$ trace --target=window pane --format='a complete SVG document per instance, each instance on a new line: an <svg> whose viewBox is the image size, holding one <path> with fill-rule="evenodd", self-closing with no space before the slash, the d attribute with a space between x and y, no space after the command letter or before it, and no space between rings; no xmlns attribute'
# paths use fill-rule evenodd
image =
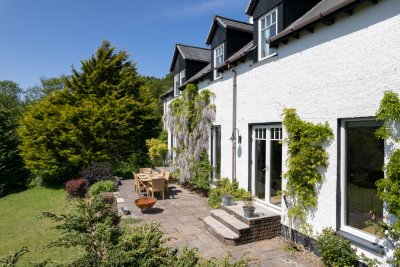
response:
<svg viewBox="0 0 400 267"><path fill-rule="evenodd" d="M346 198L346 220L348 225L373 234L375 233L373 227L367 225L368 220L376 222L382 221L383 205L382 201L377 197L376 181L384 177L382 169L384 162L384 141L375 137L375 132L379 127L375 121L366 122L348 122L346 125L346 164L347 168L346 173L346 183L347 187Z"/></svg>
<svg viewBox="0 0 400 267"><path fill-rule="evenodd" d="M276 11L273 12L271 18L272 16L272 24L275 23L276 23Z"/></svg>
<svg viewBox="0 0 400 267"><path fill-rule="evenodd" d="M267 26L271 25L271 16L270 15L266 17L266 26L269 27Z"/></svg>
<svg viewBox="0 0 400 267"><path fill-rule="evenodd" d="M275 140L271 141L270 142L271 149L270 156L271 156L270 161L270 203L279 206L281 206L281 195L282 185L281 187L282 181L281 177L282 169L282 145L279 141ZM278 133L277 130L276 133Z"/></svg>
<svg viewBox="0 0 400 267"><path fill-rule="evenodd" d="M276 26L274 25L269 28L270 32L269 36L272 37L276 35Z"/></svg>
<svg viewBox="0 0 400 267"><path fill-rule="evenodd" d="M261 29L264 29L266 26L266 19L264 18L265 19L261 19Z"/></svg>
<svg viewBox="0 0 400 267"><path fill-rule="evenodd" d="M255 196L260 199L265 200L265 182L266 160L266 141L264 140L256 140L255 147L255 187L256 193L255 191Z"/></svg>

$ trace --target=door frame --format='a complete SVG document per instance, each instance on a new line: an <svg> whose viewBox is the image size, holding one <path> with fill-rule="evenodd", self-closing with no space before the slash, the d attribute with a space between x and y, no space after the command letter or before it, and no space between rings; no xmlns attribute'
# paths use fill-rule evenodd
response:
<svg viewBox="0 0 400 267"><path fill-rule="evenodd" d="M266 129L266 138L263 140L266 140L266 160L265 183L265 200L259 199L260 198L255 198L256 201L261 204L272 208L279 211L282 211L282 207L275 205L270 202L271 172L270 164L271 158L271 139L270 134L272 128L281 128L281 138L283 129L282 124L283 123L277 122L274 123L254 124L250 124L249 127L250 134L249 135L250 140L249 145L250 152L249 155L249 163L250 161L249 168L249 189L254 195L255 189L255 156L255 129ZM282 164L283 166L283 159Z"/></svg>

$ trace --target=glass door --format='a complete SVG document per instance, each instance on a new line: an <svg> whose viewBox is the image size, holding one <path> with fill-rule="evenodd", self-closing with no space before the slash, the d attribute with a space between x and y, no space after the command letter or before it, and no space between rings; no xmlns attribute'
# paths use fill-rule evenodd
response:
<svg viewBox="0 0 400 267"><path fill-rule="evenodd" d="M252 191L259 201L279 207L281 206L282 172L282 129L279 124L272 126L255 126L252 133L253 141L253 171Z"/></svg>

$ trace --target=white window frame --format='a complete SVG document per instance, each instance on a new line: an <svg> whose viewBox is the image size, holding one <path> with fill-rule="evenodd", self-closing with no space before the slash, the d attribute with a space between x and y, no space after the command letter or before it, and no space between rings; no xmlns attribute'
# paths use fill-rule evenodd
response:
<svg viewBox="0 0 400 267"><path fill-rule="evenodd" d="M278 8L275 8L263 16L258 20L258 48L259 60L262 60L270 57L276 53L275 49L268 47L267 43L268 51L266 51L266 54L263 58L262 56L263 42L266 42L266 40L262 40L261 35L262 37L262 32L274 26L276 27L275 32L276 35L278 32ZM264 28L260 27L262 26L262 21L268 18L270 16L272 21L272 15L275 11L276 16L274 17L276 18L274 23L272 23Z"/></svg>
<svg viewBox="0 0 400 267"><path fill-rule="evenodd" d="M183 85L186 80L186 69L183 69L179 74L179 79L180 83L179 83L181 87Z"/></svg>
<svg viewBox="0 0 400 267"><path fill-rule="evenodd" d="M178 73L174 75L174 95L177 96L178 96L182 94L180 90L179 89L184 83L186 80L186 69L184 69Z"/></svg>
<svg viewBox="0 0 400 267"><path fill-rule="evenodd" d="M360 118L356 119L344 119L340 121L340 180L341 194L340 217L340 230L368 241L372 243L382 243L383 239L377 236L358 229L347 225L346 222L346 209L347 197L346 199L347 191L347 186L346 167L347 157L346 153L347 149L346 138L346 122L357 121L368 121L375 120L372 118Z"/></svg>
<svg viewBox="0 0 400 267"><path fill-rule="evenodd" d="M179 77L179 73L178 73L176 74L175 74L173 79L174 85L174 95L176 96L180 95L179 84L180 80Z"/></svg>
<svg viewBox="0 0 400 267"><path fill-rule="evenodd" d="M214 68L215 68L219 65L223 64L223 63L225 60L225 54L224 47L224 43L220 44L222 45L217 46L214 50ZM217 71L217 69L214 69L214 79L217 79L222 78L222 73ZM222 59L221 63L217 65L217 57L222 57ZM219 52L221 53L218 53Z"/></svg>

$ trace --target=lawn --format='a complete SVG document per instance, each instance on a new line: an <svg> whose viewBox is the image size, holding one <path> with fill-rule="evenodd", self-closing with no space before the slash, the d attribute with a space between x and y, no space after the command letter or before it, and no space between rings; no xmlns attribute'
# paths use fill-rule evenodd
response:
<svg viewBox="0 0 400 267"><path fill-rule="evenodd" d="M55 224L48 219L41 217L41 211L50 211L56 213L62 213L66 211L68 206L65 189L51 189L38 187L4 197L0 199L0 255L5 255L10 251L26 245L30 251L21 258L18 266L26 266L30 262L48 258L61 262L71 260L76 255L77 249L49 248L44 250L42 247L59 236L59 231L53 228Z"/></svg>

